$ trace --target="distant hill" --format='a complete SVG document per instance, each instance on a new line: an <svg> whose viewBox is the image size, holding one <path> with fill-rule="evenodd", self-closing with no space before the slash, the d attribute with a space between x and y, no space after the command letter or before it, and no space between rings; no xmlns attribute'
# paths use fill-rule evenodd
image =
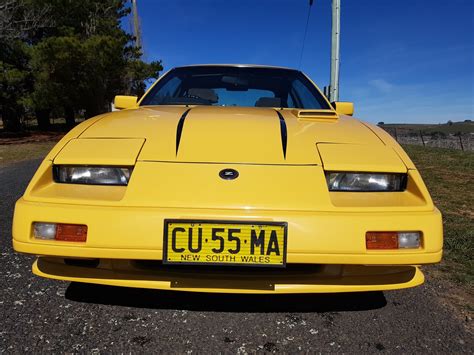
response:
<svg viewBox="0 0 474 355"><path fill-rule="evenodd" d="M394 129L422 131L422 132L427 133L441 132L447 134L455 134L459 132L464 133L474 133L474 121L467 120L462 122L457 122L438 124L406 124L402 123L386 124L379 123L378 125L383 128L389 130Z"/></svg>

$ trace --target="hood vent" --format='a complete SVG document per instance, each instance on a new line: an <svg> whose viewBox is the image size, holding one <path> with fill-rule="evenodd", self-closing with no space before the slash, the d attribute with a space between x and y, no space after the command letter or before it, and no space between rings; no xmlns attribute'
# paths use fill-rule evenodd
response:
<svg viewBox="0 0 474 355"><path fill-rule="evenodd" d="M317 110L305 109L301 109L299 110L293 110L292 112L295 116L301 120L337 120L338 116L336 112L331 110Z"/></svg>

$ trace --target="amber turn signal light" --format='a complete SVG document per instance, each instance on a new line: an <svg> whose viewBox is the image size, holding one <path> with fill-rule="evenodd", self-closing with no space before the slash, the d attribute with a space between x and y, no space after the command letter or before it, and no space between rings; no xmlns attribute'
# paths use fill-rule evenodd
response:
<svg viewBox="0 0 474 355"><path fill-rule="evenodd" d="M366 232L366 245L367 249L398 249L398 232Z"/></svg>
<svg viewBox="0 0 474 355"><path fill-rule="evenodd" d="M87 239L87 225L65 224L57 224L57 227L55 239L57 240L64 241L81 242L85 242Z"/></svg>

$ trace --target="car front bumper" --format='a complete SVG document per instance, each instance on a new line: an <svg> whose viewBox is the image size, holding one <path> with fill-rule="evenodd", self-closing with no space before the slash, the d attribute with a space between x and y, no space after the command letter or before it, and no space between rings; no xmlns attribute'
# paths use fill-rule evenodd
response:
<svg viewBox="0 0 474 355"><path fill-rule="evenodd" d="M16 251L43 256L33 267L34 274L64 280L96 283L121 286L214 292L284 292L336 292L382 290L416 286L423 282L423 274L414 265L436 263L442 259L442 225L440 212L436 209L429 212L317 212L297 211L229 210L101 206L30 202L22 198L16 204L13 228L13 246ZM331 270L329 280L326 271L314 274L309 278L289 277L283 272L280 278L264 282L273 285L271 290L245 286L245 282L233 279L229 274L218 279L227 287L214 287L210 284L202 282L201 287L182 281L173 287L173 282L183 278L196 279L196 272L192 277L180 276L175 280L148 273L143 270L126 267L119 270L113 267L86 268L67 265L61 261L65 258L99 258L102 265L108 265L107 260L129 262L137 260L162 260L164 219L186 219L288 222L287 264L334 265L342 266L335 276ZM365 235L367 231L422 231L423 243L419 249L391 250L366 250ZM37 240L33 236L33 222L42 222L84 224L88 226L87 242L83 243ZM227 286L230 281L235 286Z"/></svg>
<svg viewBox="0 0 474 355"><path fill-rule="evenodd" d="M313 265L307 268L300 264L292 265L286 269L261 270L257 271L254 269L246 270L224 267L211 270L205 267L192 268L180 267L171 268L158 263L154 266L143 267L139 262L132 260L102 259L97 267L74 266L66 264L62 258L39 257L33 265L33 273L39 276L58 280L118 286L193 292L271 294L298 293L325 293L379 291L408 288L418 286L424 282L424 275L417 266L372 266L350 265Z"/></svg>

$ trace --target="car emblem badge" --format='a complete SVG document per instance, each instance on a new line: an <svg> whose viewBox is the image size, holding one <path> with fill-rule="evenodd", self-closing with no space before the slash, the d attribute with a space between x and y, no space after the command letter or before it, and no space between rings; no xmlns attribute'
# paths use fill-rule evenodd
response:
<svg viewBox="0 0 474 355"><path fill-rule="evenodd" d="M219 175L222 179L227 180L231 180L235 179L239 176L239 172L237 170L233 169L224 169L219 172Z"/></svg>

